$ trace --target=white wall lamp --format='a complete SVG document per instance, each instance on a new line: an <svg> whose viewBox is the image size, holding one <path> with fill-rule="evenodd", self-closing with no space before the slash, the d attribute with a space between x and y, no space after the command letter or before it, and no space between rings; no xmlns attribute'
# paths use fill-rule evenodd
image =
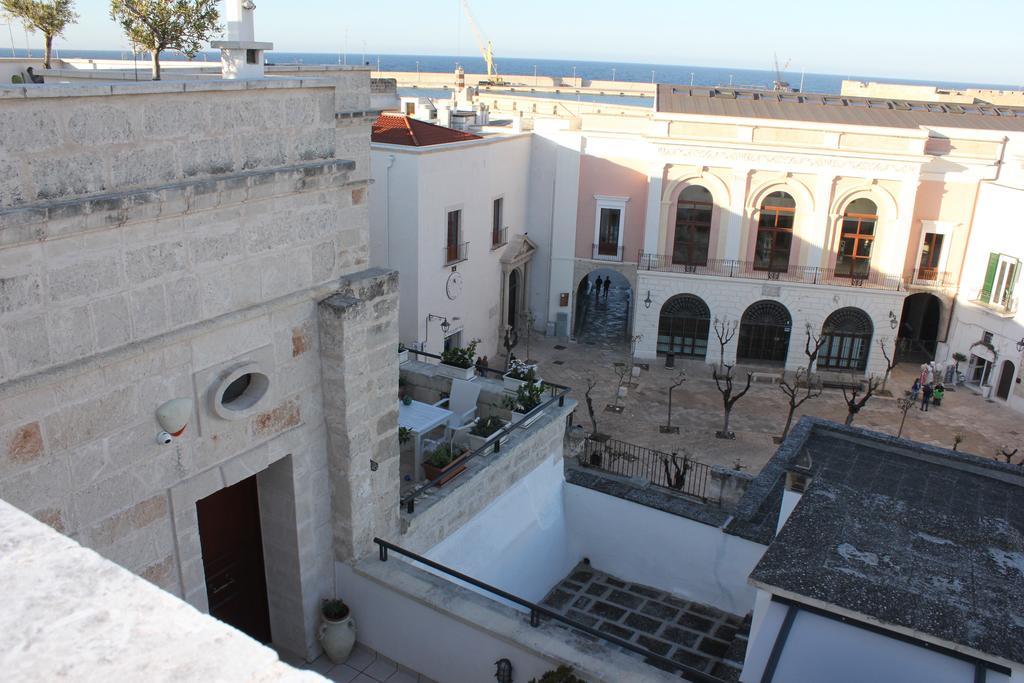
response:
<svg viewBox="0 0 1024 683"><path fill-rule="evenodd" d="M648 289L646 297L644 301L645 308L650 309L653 302L652 303L651 293Z"/></svg>
<svg viewBox="0 0 1024 683"><path fill-rule="evenodd" d="M157 442L163 445L169 445L173 439L179 437L187 428L192 413L193 403L192 398L178 398L166 402L157 408L156 413L157 422L163 431L159 432L157 436Z"/></svg>
<svg viewBox="0 0 1024 683"><path fill-rule="evenodd" d="M890 309L889 316L889 321L891 329L895 330L899 326L899 322L894 312Z"/></svg>
<svg viewBox="0 0 1024 683"><path fill-rule="evenodd" d="M1016 347L1019 353L1020 352L1024 352L1024 338L1023 336L1021 340L1017 342Z"/></svg>

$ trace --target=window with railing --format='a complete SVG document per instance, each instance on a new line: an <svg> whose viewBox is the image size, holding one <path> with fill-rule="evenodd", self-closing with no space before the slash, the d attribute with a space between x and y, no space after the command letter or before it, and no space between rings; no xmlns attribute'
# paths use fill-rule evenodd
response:
<svg viewBox="0 0 1024 683"><path fill-rule="evenodd" d="M980 302L993 306L1008 309L1013 308L1014 300L1013 296L1020 269L1020 260L1014 257L998 253L990 253L989 260L983 286L978 298Z"/></svg>
<svg viewBox="0 0 1024 683"><path fill-rule="evenodd" d="M445 252L445 265L450 265L466 259L466 248L467 244L461 241L462 235L462 227L461 223L462 213L461 209L447 212L447 226Z"/></svg>
<svg viewBox="0 0 1024 683"><path fill-rule="evenodd" d="M917 274L917 279L929 281L936 280L938 277L941 260L942 249L944 240L944 234L929 232L924 235L921 246L920 263Z"/></svg>
<svg viewBox="0 0 1024 683"><path fill-rule="evenodd" d="M598 255L612 257L618 255L619 245L619 234L621 227L621 210L614 208L601 208L599 217L598 250Z"/></svg>
<svg viewBox="0 0 1024 683"><path fill-rule="evenodd" d="M699 186L689 186L680 194L677 204L672 260L675 265L706 266L708 260L713 204L712 196L706 188Z"/></svg>
<svg viewBox="0 0 1024 683"><path fill-rule="evenodd" d="M503 211L503 198L500 197L493 200L492 215L492 236L491 243L493 248L507 244L507 227L503 227L504 220Z"/></svg>
<svg viewBox="0 0 1024 683"><path fill-rule="evenodd" d="M777 191L768 195L762 203L758 220L758 230L754 258L754 269L773 272L784 272L788 270L792 245L796 203L788 193Z"/></svg>
<svg viewBox="0 0 1024 683"><path fill-rule="evenodd" d="M836 275L854 278L865 278L870 271L870 261L877 220L877 208L874 202L864 197L853 201L847 207L842 220L841 233L835 269Z"/></svg>

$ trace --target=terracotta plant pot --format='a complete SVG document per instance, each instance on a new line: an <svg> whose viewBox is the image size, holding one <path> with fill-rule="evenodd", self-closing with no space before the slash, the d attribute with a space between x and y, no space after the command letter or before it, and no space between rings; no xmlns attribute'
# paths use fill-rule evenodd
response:
<svg viewBox="0 0 1024 683"><path fill-rule="evenodd" d="M463 472L466 467L464 460L469 451L465 451L454 459L447 466L440 468L436 467L425 461L422 464L426 478L434 482L440 487Z"/></svg>

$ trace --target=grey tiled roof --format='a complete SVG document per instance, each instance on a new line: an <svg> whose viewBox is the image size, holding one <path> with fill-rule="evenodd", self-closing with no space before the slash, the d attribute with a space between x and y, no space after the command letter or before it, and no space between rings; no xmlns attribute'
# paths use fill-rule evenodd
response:
<svg viewBox="0 0 1024 683"><path fill-rule="evenodd" d="M766 467L764 481L741 502L744 516L754 520L781 486L782 474L800 452L810 456L813 482L752 573L753 582L864 615L882 623L901 627L1024 664L1024 479L1016 467L851 428L807 419Z"/></svg>

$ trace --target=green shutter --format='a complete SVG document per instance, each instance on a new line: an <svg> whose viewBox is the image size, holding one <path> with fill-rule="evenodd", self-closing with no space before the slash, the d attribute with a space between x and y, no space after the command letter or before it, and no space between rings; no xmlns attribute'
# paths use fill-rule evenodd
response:
<svg viewBox="0 0 1024 683"><path fill-rule="evenodd" d="M1004 299L1008 305L1012 298L1016 282L1019 276L1021 262L1016 259L1010 267L1010 271L1007 275L1007 283L1005 287Z"/></svg>
<svg viewBox="0 0 1024 683"><path fill-rule="evenodd" d="M1000 254L996 253L990 253L988 265L983 287L979 297L981 301L989 302L991 298L995 277L997 271L1000 258Z"/></svg>

